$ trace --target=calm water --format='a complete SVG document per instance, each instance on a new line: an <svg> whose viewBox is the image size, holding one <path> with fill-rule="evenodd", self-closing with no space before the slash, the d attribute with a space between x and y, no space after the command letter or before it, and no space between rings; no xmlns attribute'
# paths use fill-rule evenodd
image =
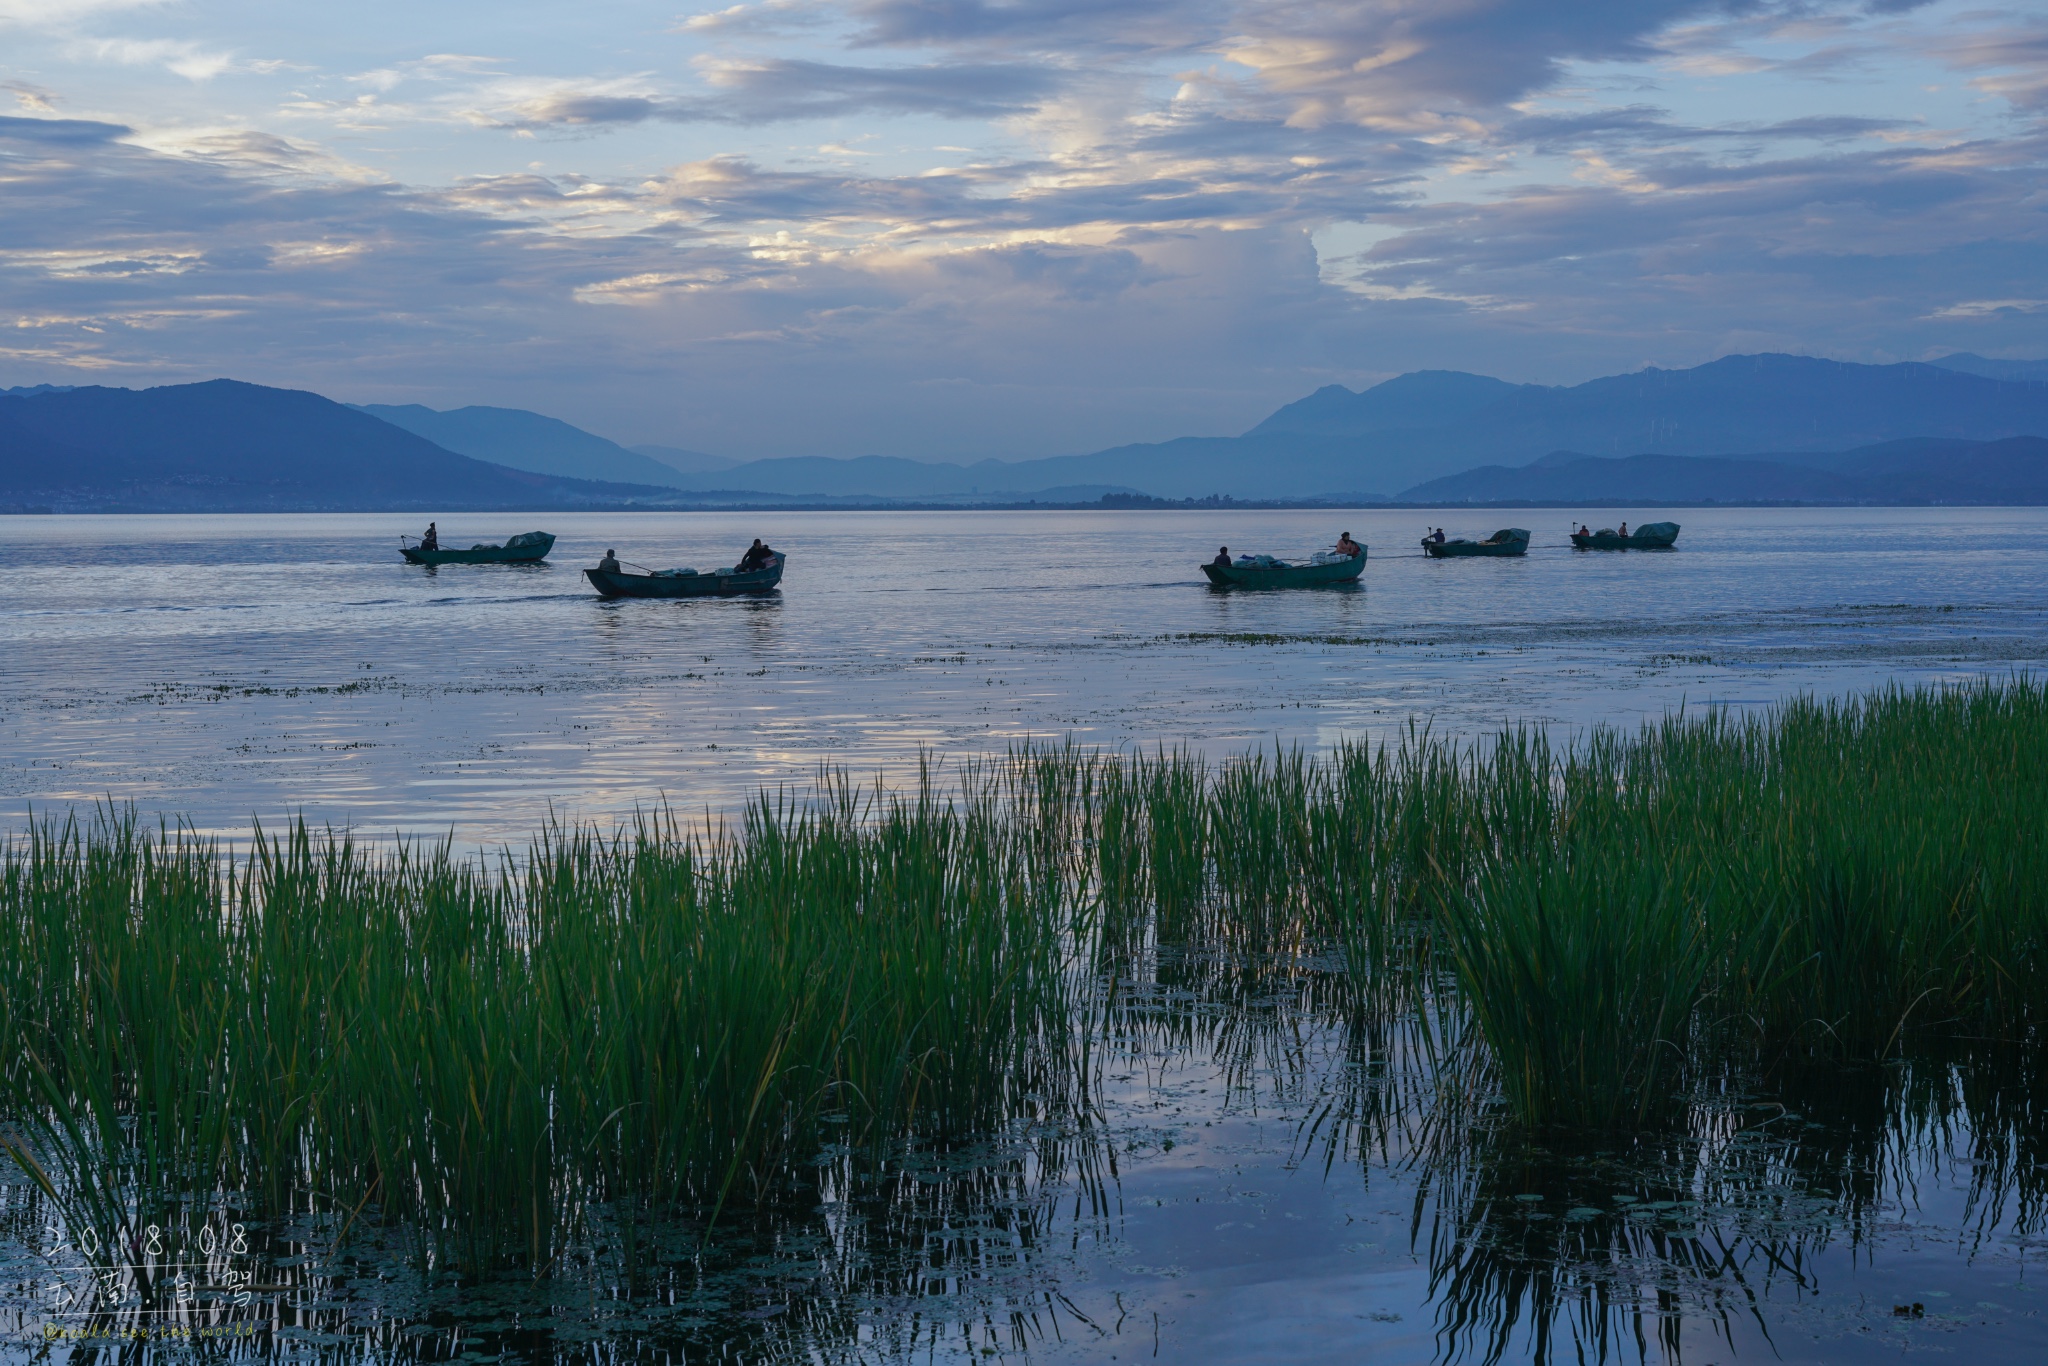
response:
<svg viewBox="0 0 2048 1366"><path fill-rule="evenodd" d="M560 535L551 565L418 568L401 563L397 517L7 517L0 528L0 823L19 827L30 811L111 798L228 833L291 811L376 833L452 833L465 845L520 839L551 813L606 819L662 797L689 807L726 807L764 784L808 781L822 763L896 774L924 748L953 756L1042 735L1112 746L1188 743L1220 755L1271 742L1323 747L1421 722L1465 734L1520 720L1577 729L1711 703L1754 707L1799 691L1839 693L1895 681L2003 674L2048 660L2048 510L1679 511L1681 549L1671 553L1573 553L1563 513L595 514L441 518L450 545L501 537L532 522ZM608 546L653 567L727 565L755 533L791 555L782 593L766 600L604 603L576 572ZM1209 591L1195 566L1219 545L1301 553L1350 530L1372 548L1357 589L1263 594ZM1430 561L1415 544L1429 521L1480 536L1510 519L1537 532L1525 560Z"/></svg>
<svg viewBox="0 0 2048 1366"><path fill-rule="evenodd" d="M1031 735L1229 753L1272 742L1318 747L1422 724L1473 736L1514 720L1578 730L1712 703L1755 708L1789 695L2036 670L2048 659L2048 511L2041 510L1687 511L1673 554L1574 554L1560 513L774 514L440 518L453 545L541 525L560 535L552 567L407 568L396 557L396 518L0 518L0 820L109 797L229 834L294 811L376 832L453 833L466 845L521 839L551 812L604 819L654 801L723 808L765 783L805 783L822 762L898 776L924 749L960 756ZM1127 1019L1103 1060L1101 1122L1084 1131L994 1135L964 1154L906 1154L885 1183L819 1187L815 1214L678 1245L655 1293L628 1300L598 1271L480 1286L417 1282L391 1261L328 1259L321 1229L261 1266L233 1351L252 1358L345 1360L1390 1362L1582 1360L1855 1362L1933 1352L2004 1363L2048 1357L2042 1280L2048 1115L2024 1059L2006 1081L1966 1087L1938 1056L1847 1076L1813 1094L1713 1099L1686 1142L1556 1154L1485 1138L1435 1145L1395 1041L1363 1038L1315 964L1271 975L1167 962L1121 987ZM83 1360L111 1343L45 1341L75 1285L29 1185L0 1173L0 1357ZM760 601L603 604L574 572L609 545L650 566L727 564L754 533L791 554L782 594ZM1349 529L1373 549L1358 589L1279 594L1213 593L1193 567L1218 545L1301 553ZM1537 531L1526 560L1429 562L1413 543L1434 520L1459 535L1517 522ZM129 1350L185 1360L191 1348L157 1340Z"/></svg>

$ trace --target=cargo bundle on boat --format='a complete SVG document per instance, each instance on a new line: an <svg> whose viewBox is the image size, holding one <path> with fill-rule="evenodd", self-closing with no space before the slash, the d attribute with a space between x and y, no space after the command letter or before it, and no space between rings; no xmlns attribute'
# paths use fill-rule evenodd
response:
<svg viewBox="0 0 2048 1366"><path fill-rule="evenodd" d="M758 569L725 568L701 573L691 567L638 573L593 567L583 572L600 596L608 598L686 598L759 594L776 590L782 576L786 557L777 553Z"/></svg>
<svg viewBox="0 0 2048 1366"><path fill-rule="evenodd" d="M459 564L526 563L542 561L549 554L555 541L552 534L540 530L512 536L502 544L476 544L467 549L444 548L436 544L430 547L409 537L402 538L401 554L410 563L424 565Z"/></svg>
<svg viewBox="0 0 2048 1366"><path fill-rule="evenodd" d="M1463 538L1440 541L1425 537L1421 543L1428 555L1436 558L1482 556L1523 556L1526 552L1531 535L1527 529L1509 528L1499 530L1484 541L1474 541Z"/></svg>
<svg viewBox="0 0 2048 1366"><path fill-rule="evenodd" d="M1595 532L1578 532L1571 535L1572 544L1579 549L1610 550L1645 549L1671 549L1680 530L1677 523L1659 522L1642 525L1631 534L1619 532L1614 529L1605 529Z"/></svg>
<svg viewBox="0 0 2048 1366"><path fill-rule="evenodd" d="M1220 587L1266 588L1307 587L1349 583L1358 578L1366 563L1366 549L1361 545L1355 555L1339 555L1329 552L1319 552L1304 563L1295 563L1268 555L1242 555L1230 563L1206 562L1202 567L1211 584Z"/></svg>

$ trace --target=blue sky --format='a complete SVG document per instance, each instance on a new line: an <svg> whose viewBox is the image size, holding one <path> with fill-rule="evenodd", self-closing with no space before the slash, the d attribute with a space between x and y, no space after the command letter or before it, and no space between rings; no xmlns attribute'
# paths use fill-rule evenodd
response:
<svg viewBox="0 0 2048 1366"><path fill-rule="evenodd" d="M226 375L364 401L533 406L610 436L742 455L891 453L931 459L1052 455L1174 435L1232 433L1324 382L1361 386L1410 368L1461 368L1550 384L1761 349L1887 362L1945 353L2048 356L2048 20L2041 5L1615 0L756 0L729 6L368 1L342 6L189 0L0 0L0 382L163 383Z"/></svg>

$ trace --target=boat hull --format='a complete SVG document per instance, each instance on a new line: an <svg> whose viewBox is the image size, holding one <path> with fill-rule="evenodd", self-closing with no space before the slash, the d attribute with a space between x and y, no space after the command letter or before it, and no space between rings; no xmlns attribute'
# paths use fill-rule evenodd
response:
<svg viewBox="0 0 2048 1366"><path fill-rule="evenodd" d="M402 547L400 554L410 563L418 565L531 563L542 561L551 552L555 537L545 533L537 533L543 538L525 545L481 547L466 549L452 549L422 550L415 547Z"/></svg>
<svg viewBox="0 0 2048 1366"><path fill-rule="evenodd" d="M770 566L761 570L744 573L719 573L678 576L635 574L587 568L583 573L599 594L606 598L645 598L670 599L737 596L767 593L776 589L783 574L785 558L778 555Z"/></svg>
<svg viewBox="0 0 2048 1366"><path fill-rule="evenodd" d="M1466 540L1451 540L1440 543L1425 539L1422 544L1428 555L1435 558L1490 557L1516 557L1525 555L1531 533L1518 529L1511 529L1506 533L1496 533L1496 538L1482 542Z"/></svg>
<svg viewBox="0 0 2048 1366"><path fill-rule="evenodd" d="M1362 552L1348 560L1329 563L1272 568L1228 566L1205 564L1201 567L1212 585L1218 587L1262 589L1323 586L1353 582L1359 577L1366 563L1366 552Z"/></svg>
<svg viewBox="0 0 2048 1366"><path fill-rule="evenodd" d="M1583 550L1672 550L1680 528L1674 523L1656 523L1639 529L1634 535L1623 537L1609 533L1573 534L1571 540L1575 548Z"/></svg>

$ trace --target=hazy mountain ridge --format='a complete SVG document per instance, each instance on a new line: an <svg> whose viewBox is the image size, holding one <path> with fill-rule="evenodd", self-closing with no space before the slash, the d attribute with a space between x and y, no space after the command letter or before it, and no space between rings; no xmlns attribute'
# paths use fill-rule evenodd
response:
<svg viewBox="0 0 2048 1366"><path fill-rule="evenodd" d="M2048 364L1960 355L1935 364L1867 365L1774 355L1725 358L1687 371L1648 370L1565 387L1523 385L1455 371L1415 371L1358 393L1332 384L1280 409L1239 437L1189 437L1034 460L941 464L888 456L779 458L739 463L663 446L630 450L553 418L519 409L336 404L315 394L223 380L143 390L34 386L0 393L0 505L155 510L726 504L1026 503L1091 501L1106 492L1172 499L1319 500L1401 501L2048 502L2048 382L2009 378ZM561 470L652 470L643 480L590 480ZM663 450L694 470L656 463ZM525 467L479 459L486 449Z"/></svg>
<svg viewBox="0 0 2048 1366"><path fill-rule="evenodd" d="M1597 457L1557 451L1523 467L1487 466L1417 485L1401 493L1400 501L1418 503L1600 503L1679 504L1779 502L1900 505L1937 503L2048 504L2048 439L2028 436L1985 442L1927 438L1887 442L1843 452L1798 452L1740 457L1700 457L1645 454L1623 457Z"/></svg>
<svg viewBox="0 0 2048 1366"><path fill-rule="evenodd" d="M662 487L672 486L675 468L560 420L527 410L476 405L443 411L419 405L352 404L348 406L418 435L448 450L480 460L540 474Z"/></svg>
<svg viewBox="0 0 2048 1366"><path fill-rule="evenodd" d="M1730 356L1690 370L1648 370L1562 387L1517 384L1463 372L1415 371L1358 393L1333 384L1282 408L1239 437L1185 437L1028 461L943 465L866 456L880 464L816 459L762 460L679 480L686 489L747 487L781 494L877 492L915 499L978 490L1020 492L1060 485L1113 484L1168 498L1380 498L1479 466L1520 467L1560 447L1598 456L1663 455L1720 458L1743 452L1836 452L1914 436L1982 440L2048 433L2048 384L2000 379L1931 364L1866 365L1786 355ZM884 481L862 488L857 468Z"/></svg>
<svg viewBox="0 0 2048 1366"><path fill-rule="evenodd" d="M2017 360L1988 358L1971 353L1955 353L1930 362L1934 365L1997 379L2028 382L2048 382L2048 359Z"/></svg>
<svg viewBox="0 0 2048 1366"><path fill-rule="evenodd" d="M71 510L311 511L600 505L675 495L667 489L558 478L498 466L449 451L413 433L310 392L218 380L138 390L93 386L0 397L0 499L9 504Z"/></svg>

